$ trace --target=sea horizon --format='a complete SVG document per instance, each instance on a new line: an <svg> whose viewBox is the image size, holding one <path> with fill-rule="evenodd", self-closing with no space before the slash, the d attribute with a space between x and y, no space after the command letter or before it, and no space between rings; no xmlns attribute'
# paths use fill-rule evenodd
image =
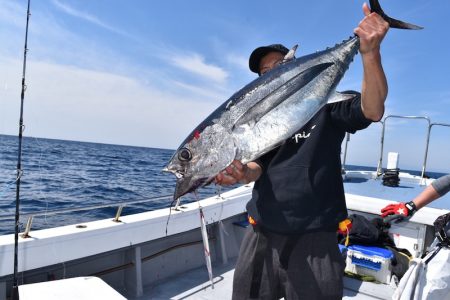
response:
<svg viewBox="0 0 450 300"><path fill-rule="evenodd" d="M44 138L25 137L23 143L23 155L20 197L20 213L24 215L55 210L101 205L113 205L127 201L133 201L173 195L176 178L171 174L161 172L173 154L174 150L160 148ZM13 216L15 211L16 187L15 183L17 162L17 136L0 134L0 217ZM33 230L57 226L66 225L69 219L71 223L86 222L115 216L117 206L90 211L36 218L33 222ZM122 215L131 214L168 207L172 204L172 197L126 206ZM198 198L203 198L215 195L231 188L221 188L211 185L198 190ZM0 221L0 234L12 233L14 226L14 218ZM364 166L347 164L345 170L376 170L375 166ZM182 203L197 201L191 193L182 197ZM446 173L426 171L426 175L436 179ZM417 175L422 173L418 170L400 170ZM21 232L26 223L26 219L20 218Z"/></svg>

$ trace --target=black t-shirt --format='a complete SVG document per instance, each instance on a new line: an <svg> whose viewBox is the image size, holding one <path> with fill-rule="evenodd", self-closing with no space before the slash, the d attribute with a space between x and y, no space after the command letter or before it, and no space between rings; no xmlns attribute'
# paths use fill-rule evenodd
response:
<svg viewBox="0 0 450 300"><path fill-rule="evenodd" d="M261 226L270 231L285 234L292 234L316 231L335 231L339 222L347 217L347 213L341 171L341 145L346 132L353 132L368 127L371 122L364 117L361 108L360 93L353 92L356 97L350 100L329 104L325 106L300 130L280 146L264 155L256 161L262 168L262 173L260 177L255 183L251 199L247 205L247 211Z"/></svg>

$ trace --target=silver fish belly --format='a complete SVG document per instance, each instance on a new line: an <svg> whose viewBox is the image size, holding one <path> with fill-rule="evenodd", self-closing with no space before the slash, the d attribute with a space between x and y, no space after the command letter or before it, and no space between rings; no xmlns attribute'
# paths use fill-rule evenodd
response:
<svg viewBox="0 0 450 300"><path fill-rule="evenodd" d="M357 36L346 41L332 48L303 57L289 61L258 78L236 93L193 130L177 150L165 170L177 175L177 185L174 197L177 198L212 181L215 176L235 159L240 160L244 163L251 161L270 151L292 135L304 125L326 104L358 50L359 45Z"/></svg>

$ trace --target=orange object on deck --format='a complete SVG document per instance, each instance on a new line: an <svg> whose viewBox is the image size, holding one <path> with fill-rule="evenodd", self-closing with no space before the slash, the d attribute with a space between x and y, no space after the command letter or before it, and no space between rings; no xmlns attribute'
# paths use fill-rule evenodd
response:
<svg viewBox="0 0 450 300"><path fill-rule="evenodd" d="M345 244L346 247L349 243L349 231L350 231L352 227L352 223L350 219L347 218L339 223L338 228L338 233L345 235L346 235Z"/></svg>

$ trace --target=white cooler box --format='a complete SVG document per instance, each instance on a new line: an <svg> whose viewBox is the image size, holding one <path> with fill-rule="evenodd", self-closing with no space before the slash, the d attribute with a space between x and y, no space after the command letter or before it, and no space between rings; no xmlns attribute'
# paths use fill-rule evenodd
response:
<svg viewBox="0 0 450 300"><path fill-rule="evenodd" d="M389 283L391 279L391 259L393 258L393 254L390 250L383 248L370 246L352 245L347 247L346 267L345 271L360 275L366 275L373 276L378 281L382 283Z"/></svg>

